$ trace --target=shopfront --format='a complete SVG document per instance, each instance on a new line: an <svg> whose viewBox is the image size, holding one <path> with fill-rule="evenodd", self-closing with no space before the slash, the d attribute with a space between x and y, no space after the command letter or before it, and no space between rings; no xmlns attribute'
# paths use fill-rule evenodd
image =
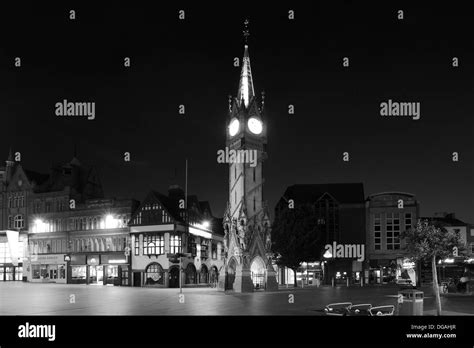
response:
<svg viewBox="0 0 474 348"><path fill-rule="evenodd" d="M118 286L120 285L129 286L129 267L127 259L123 252L111 252L113 253L101 254L79 254L71 255L71 260L70 264L71 272L71 278L69 283L74 284L105 285Z"/></svg>
<svg viewBox="0 0 474 348"><path fill-rule="evenodd" d="M407 258L397 258L395 259L380 259L370 260L369 277L369 284L386 284L395 283L400 280L411 280L412 284L416 284L416 264Z"/></svg>
<svg viewBox="0 0 474 348"><path fill-rule="evenodd" d="M22 281L24 274L24 265L23 261L24 251L24 242L19 239L17 231L7 231L9 232L3 235L0 231L0 282L5 281Z"/></svg>
<svg viewBox="0 0 474 348"><path fill-rule="evenodd" d="M45 255L35 255L35 257L30 260L26 267L26 271L29 281L34 282L42 282L63 283L67 283L67 263L65 260L65 254L47 254Z"/></svg>

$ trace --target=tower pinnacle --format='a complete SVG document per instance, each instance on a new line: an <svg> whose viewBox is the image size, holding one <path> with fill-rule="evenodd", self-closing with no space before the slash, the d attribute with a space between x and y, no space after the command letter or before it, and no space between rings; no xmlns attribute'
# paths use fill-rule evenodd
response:
<svg viewBox="0 0 474 348"><path fill-rule="evenodd" d="M246 19L244 23L244 30L243 32L245 44L244 47L244 54L242 62L242 67L237 98L237 100L240 104L243 100L245 107L248 107L251 99L255 96L252 76L248 49L247 40L249 35L249 31L248 27L249 21Z"/></svg>

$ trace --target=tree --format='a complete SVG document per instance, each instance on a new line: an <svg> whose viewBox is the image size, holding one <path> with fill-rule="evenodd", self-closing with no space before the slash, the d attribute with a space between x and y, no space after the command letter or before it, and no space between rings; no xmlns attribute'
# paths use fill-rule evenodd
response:
<svg viewBox="0 0 474 348"><path fill-rule="evenodd" d="M272 227L272 250L276 255L276 263L280 266L286 266L294 271L294 282L296 288L297 282L296 276L297 270L301 263L314 260L320 258L322 247L321 243L322 237L318 228L316 215L313 208L309 203L291 208L285 207L277 212Z"/></svg>
<svg viewBox="0 0 474 348"><path fill-rule="evenodd" d="M459 234L453 231L449 231L442 227L438 227L425 221L418 220L416 226L402 233L401 238L406 240L406 248L411 255L412 259L419 261L427 261L431 262L433 275L433 286L436 299L437 315L441 315L441 305L436 266L437 260L445 258L453 254L453 248L458 248L459 250L463 248Z"/></svg>

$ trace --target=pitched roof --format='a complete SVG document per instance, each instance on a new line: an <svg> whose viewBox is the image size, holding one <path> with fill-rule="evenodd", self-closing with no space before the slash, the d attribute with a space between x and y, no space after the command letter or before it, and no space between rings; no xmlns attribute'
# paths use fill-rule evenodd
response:
<svg viewBox="0 0 474 348"><path fill-rule="evenodd" d="M364 193L363 183L332 183L330 184L298 184L290 186L287 188L282 198L286 201L292 198L295 202L304 203L314 203L326 193L330 194L338 203L364 203L365 200Z"/></svg>

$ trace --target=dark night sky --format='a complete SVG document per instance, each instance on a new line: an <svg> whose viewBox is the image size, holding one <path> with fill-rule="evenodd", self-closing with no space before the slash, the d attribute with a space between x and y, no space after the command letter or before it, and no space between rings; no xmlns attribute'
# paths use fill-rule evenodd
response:
<svg viewBox="0 0 474 348"><path fill-rule="evenodd" d="M474 49L472 15L469 9L446 3L443 7L421 6L398 1L375 5L335 2L331 5L255 4L223 2L219 5L187 4L177 2L152 8L140 2L133 9L111 2L95 7L65 2L55 6L40 2L31 6L3 7L0 13L1 42L0 47L0 155L6 158L9 146L22 153L22 165L29 169L47 172L53 161L70 161L76 142L80 161L98 166L107 195L143 199L149 188L164 192L174 180L184 187L184 158L190 159L189 190L210 201L216 216L223 213L228 193L227 166L216 162L216 152L224 147L227 122L227 95L236 95L240 69L233 66L233 58L243 56L242 23L247 16L250 20L250 55L256 92L265 89L268 129L268 160L265 166L265 195L272 209L286 186L297 183L364 182L366 194L393 190L415 193L421 202L423 216L438 211L454 211L459 218L474 223L473 150ZM421 119L415 122L409 118L382 118L379 113L380 102L388 100L421 102ZM54 103L63 101L96 101L96 119L56 117ZM452 56L460 57L460 68L451 67ZM451 162L452 151L460 152L460 163ZM186 21L178 21L178 9L186 10ZM132 68L123 67L124 56L131 56ZM350 57L351 68L342 68L343 56ZM349 164L341 161L344 150L352 155ZM13 66L15 56L23 58L20 70ZM71 22L68 18L70 8L76 10L77 19ZM397 9L405 10L405 20L397 21ZM186 104L186 116L178 114L178 104ZM287 104L295 104L295 115L287 115ZM288 9L295 9L295 21L287 20ZM131 151L132 163L123 162L123 154Z"/></svg>

